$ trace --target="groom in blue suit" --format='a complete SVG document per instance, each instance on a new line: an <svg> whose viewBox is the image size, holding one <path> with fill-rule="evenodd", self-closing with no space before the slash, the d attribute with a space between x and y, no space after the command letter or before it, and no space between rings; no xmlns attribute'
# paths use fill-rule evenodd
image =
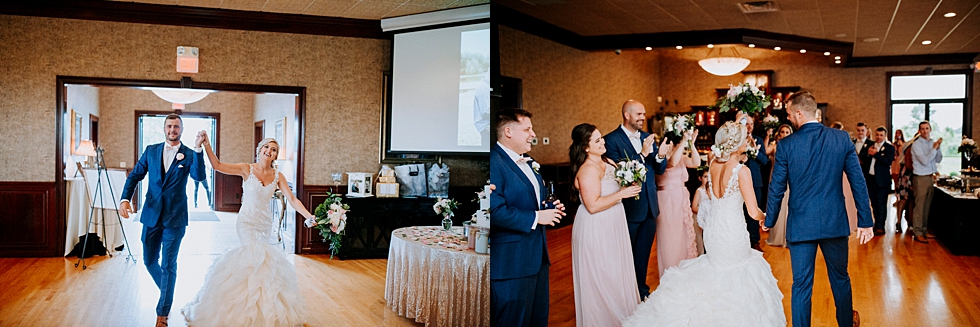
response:
<svg viewBox="0 0 980 327"><path fill-rule="evenodd" d="M176 263L179 247L188 222L188 211L186 189L188 175L196 181L205 181L204 159L200 146L204 139L199 136L194 150L181 144L182 120L177 114L170 114L165 119L164 133L166 137L166 142L147 146L144 152L128 177L121 196L120 213L124 218L129 218L133 210L130 202L137 184L148 174L147 193L140 218L143 228L142 235L144 263L149 273L161 292L156 309L157 317L156 327L166 326L172 304L176 277Z"/></svg>
<svg viewBox="0 0 980 327"><path fill-rule="evenodd" d="M564 205L555 200L555 209L546 209L542 207L545 194L541 176L537 170L538 164L525 155L531 148L531 140L535 137L530 120L531 114L521 109L502 109L496 116L497 144L492 147L490 161L491 174L489 182L497 188L490 195L491 230L490 243L492 247L490 272L491 290L491 325L504 327L521 326L544 326L548 325L549 301L549 273L550 263L547 248L545 225L554 226L564 214Z"/></svg>
<svg viewBox="0 0 980 327"><path fill-rule="evenodd" d="M847 272L849 224L844 202L842 175L846 174L854 197L858 216L858 227L857 238L862 245L873 237L868 191L857 155L847 133L821 125L814 117L817 109L814 97L809 92L801 91L790 95L786 102L789 119L798 131L778 142L767 205L769 210L765 222L765 228L771 228L775 225L787 186L792 189L787 208L786 236L793 270L792 325L798 327L809 327L811 320L811 301L815 258L818 246L823 253L836 306L836 319L839 326L857 326L859 322L857 311L853 311L850 280Z"/></svg>
<svg viewBox="0 0 980 327"><path fill-rule="evenodd" d="M647 178L643 184L639 199L627 198L622 199L626 215L639 294L642 300L650 294L650 288L646 283L647 271L651 250L656 233L656 217L660 214L657 193L657 187L654 174L661 175L665 172L667 165L665 161L667 153L671 152L672 146L667 144L667 137L664 138L664 143L658 148L652 135L642 130L646 117L645 107L639 102L634 100L629 100L622 106L623 125L604 136L606 150L606 156L617 162L621 160L637 160L643 162L647 169Z"/></svg>

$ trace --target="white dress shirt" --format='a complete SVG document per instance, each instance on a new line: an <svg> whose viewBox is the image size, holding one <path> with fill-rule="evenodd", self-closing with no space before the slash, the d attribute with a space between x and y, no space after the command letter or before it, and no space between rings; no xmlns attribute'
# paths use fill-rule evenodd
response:
<svg viewBox="0 0 980 327"><path fill-rule="evenodd" d="M621 129L625 132L629 139L636 153L642 153L642 143L641 134L639 130L634 132L630 132L624 125L621 125Z"/></svg>
<svg viewBox="0 0 980 327"><path fill-rule="evenodd" d="M920 136L911 146L911 153L913 161L913 174L920 176L932 175L934 173L938 172L936 164L942 161L942 153L933 147L933 141Z"/></svg>
<svg viewBox="0 0 980 327"><path fill-rule="evenodd" d="M535 192L535 200L538 210L540 210L540 195L541 193L540 186L534 173L529 164L517 162L520 160L525 158L521 155L503 145L498 140L497 145L507 153L511 160L513 160L529 180L532 185ZM535 229L537 224L537 218L532 223L531 230Z"/></svg>
<svg viewBox="0 0 980 327"><path fill-rule="evenodd" d="M168 172L171 165L175 159L181 145L179 142L178 145L174 146L169 145L169 143L165 142L163 143L164 147L162 157L162 162L164 170L164 174ZM198 147L193 149L195 152L200 153L204 150L202 149L204 148ZM120 204L124 202L130 202L128 198L120 200Z"/></svg>
<svg viewBox="0 0 980 327"><path fill-rule="evenodd" d="M857 139L854 144L856 152L860 153L861 149L863 146L867 138L860 138L862 139Z"/></svg>

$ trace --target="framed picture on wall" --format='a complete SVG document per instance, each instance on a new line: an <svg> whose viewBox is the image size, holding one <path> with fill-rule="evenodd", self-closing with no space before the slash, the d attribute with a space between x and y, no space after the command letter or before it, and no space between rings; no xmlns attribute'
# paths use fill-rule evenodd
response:
<svg viewBox="0 0 980 327"><path fill-rule="evenodd" d="M275 129L275 138L279 145L279 150L277 159L282 160L286 160L286 144L288 144L286 138L286 116L277 120L276 121L274 129Z"/></svg>
<svg viewBox="0 0 980 327"><path fill-rule="evenodd" d="M70 117L71 121L70 125L70 154L75 154L76 150L82 139L82 124L83 120L82 116L72 109L70 112Z"/></svg>

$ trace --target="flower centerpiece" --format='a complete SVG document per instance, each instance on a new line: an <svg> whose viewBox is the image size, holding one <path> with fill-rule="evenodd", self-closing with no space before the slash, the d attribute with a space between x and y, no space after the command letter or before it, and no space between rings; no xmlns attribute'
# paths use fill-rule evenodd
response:
<svg viewBox="0 0 980 327"><path fill-rule="evenodd" d="M969 167L972 159L977 153L977 149L978 147L975 141L971 139L964 135L962 139L961 144L957 150L959 153L963 153Z"/></svg>
<svg viewBox="0 0 980 327"><path fill-rule="evenodd" d="M434 212L444 217L442 221L442 225L444 230L449 230L452 226L452 222L453 210L459 209L458 208L459 203L452 199L447 198L445 199L441 198L437 198L436 202L433 206Z"/></svg>
<svg viewBox="0 0 980 327"><path fill-rule="evenodd" d="M623 159L618 164L615 173L616 178L620 186L626 186L643 183L646 179L647 171L646 166L637 160L627 160ZM639 199L639 194L633 198L635 199Z"/></svg>
<svg viewBox="0 0 980 327"><path fill-rule="evenodd" d="M330 241L331 260L341 247L342 238L345 233L346 222L347 218L346 214L349 210L349 206L343 203L339 194L334 194L327 191L327 197L325 201L316 207L314 214L315 218L307 219L305 223L307 227L318 229L320 234L323 238L324 243Z"/></svg>
<svg viewBox="0 0 980 327"><path fill-rule="evenodd" d="M771 97L767 95L760 89L747 83L736 85L730 85L730 89L726 95L719 98L713 107L718 108L720 112L726 112L731 109L740 110L749 115L753 115L764 110L770 105Z"/></svg>

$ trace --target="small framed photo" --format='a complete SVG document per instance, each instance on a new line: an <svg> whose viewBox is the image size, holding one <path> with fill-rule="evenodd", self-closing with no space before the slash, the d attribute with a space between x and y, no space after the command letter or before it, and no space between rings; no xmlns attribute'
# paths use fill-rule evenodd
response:
<svg viewBox="0 0 980 327"><path fill-rule="evenodd" d="M77 112L72 109L70 112L70 136L71 138L69 146L70 146L70 154L75 154L76 151L82 139L82 129L83 117Z"/></svg>
<svg viewBox="0 0 980 327"><path fill-rule="evenodd" d="M348 172L348 188L347 197L368 197L373 196L372 191L373 173L361 172Z"/></svg>

